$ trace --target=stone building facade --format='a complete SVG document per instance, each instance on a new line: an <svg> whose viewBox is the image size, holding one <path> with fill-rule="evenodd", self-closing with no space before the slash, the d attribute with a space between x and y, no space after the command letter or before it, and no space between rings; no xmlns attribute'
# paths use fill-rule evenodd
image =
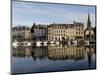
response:
<svg viewBox="0 0 100 75"><path fill-rule="evenodd" d="M12 41L30 41L31 39L31 35L30 28L25 26L19 26L21 25L14 27L12 29Z"/></svg>
<svg viewBox="0 0 100 75"><path fill-rule="evenodd" d="M51 41L58 41L63 39L67 36L65 35L66 31L66 24L52 24L48 26L48 40Z"/></svg>
<svg viewBox="0 0 100 75"><path fill-rule="evenodd" d="M76 39L82 39L80 40L84 39L84 27L83 23L77 22L73 22L73 24L55 24L55 23L48 26L48 40L51 41L55 41L60 40L60 41L68 39L69 40L76 40L74 39L78 40Z"/></svg>

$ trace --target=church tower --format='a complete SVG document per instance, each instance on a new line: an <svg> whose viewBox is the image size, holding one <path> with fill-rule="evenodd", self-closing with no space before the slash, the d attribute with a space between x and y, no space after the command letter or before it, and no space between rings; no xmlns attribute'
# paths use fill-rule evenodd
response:
<svg viewBox="0 0 100 75"><path fill-rule="evenodd" d="M87 23L87 27L91 27L91 22L89 12L88 14L88 18Z"/></svg>
<svg viewBox="0 0 100 75"><path fill-rule="evenodd" d="M87 24L87 26L84 32L85 34L85 40L92 41L94 40L94 33L95 35L94 31L93 27L92 27L90 18L90 14L88 12Z"/></svg>

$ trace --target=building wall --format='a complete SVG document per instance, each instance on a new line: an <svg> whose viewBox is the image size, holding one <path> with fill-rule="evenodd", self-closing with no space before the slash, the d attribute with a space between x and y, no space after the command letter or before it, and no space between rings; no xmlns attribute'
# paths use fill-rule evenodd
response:
<svg viewBox="0 0 100 75"><path fill-rule="evenodd" d="M22 26L16 26L18 27L13 27L12 30L12 41L16 41L14 40L19 41L26 41L31 40L31 37L30 28Z"/></svg>
<svg viewBox="0 0 100 75"><path fill-rule="evenodd" d="M53 35L54 37L53 32L54 32L52 27L49 27L48 30L48 40L51 41L53 40Z"/></svg>
<svg viewBox="0 0 100 75"><path fill-rule="evenodd" d="M34 28L34 32L33 36L38 36L36 37L41 36L45 36L45 29L40 29Z"/></svg>
<svg viewBox="0 0 100 75"><path fill-rule="evenodd" d="M85 40L94 41L95 41L95 33L92 27L90 29L86 28L84 34L85 34L84 38L85 36Z"/></svg>
<svg viewBox="0 0 100 75"><path fill-rule="evenodd" d="M63 25L59 24L59 26L57 23L56 25L52 25L48 26L48 40L50 41L54 41L63 40L64 37L65 39L66 33L65 35L66 32L65 27L66 29L65 25Z"/></svg>
<svg viewBox="0 0 100 75"><path fill-rule="evenodd" d="M71 39L75 39L76 29L74 28L67 28L66 31L66 38L70 40Z"/></svg>
<svg viewBox="0 0 100 75"><path fill-rule="evenodd" d="M83 38L84 34L84 27L80 25L81 26L77 26L77 24L75 27L76 31L76 35L74 36L82 36Z"/></svg>
<svg viewBox="0 0 100 75"><path fill-rule="evenodd" d="M48 26L48 40L51 41L60 40L61 41L65 39L66 41L66 39L70 39L71 40L72 39L74 40L77 39L75 40L80 39L84 39L84 25L83 24L78 22L74 22L73 24L53 24Z"/></svg>
<svg viewBox="0 0 100 75"><path fill-rule="evenodd" d="M30 30L26 30L28 31L25 31L25 39L30 41L31 39L31 34Z"/></svg>
<svg viewBox="0 0 100 75"><path fill-rule="evenodd" d="M42 25L33 25L32 30L34 32L31 32L32 36L32 39L35 40L46 40L47 35L46 31L47 33L46 27L45 27Z"/></svg>

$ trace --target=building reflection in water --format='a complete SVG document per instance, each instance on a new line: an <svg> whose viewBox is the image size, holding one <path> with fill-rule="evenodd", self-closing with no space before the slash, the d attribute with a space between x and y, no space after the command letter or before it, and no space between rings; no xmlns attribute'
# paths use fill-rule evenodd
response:
<svg viewBox="0 0 100 75"><path fill-rule="evenodd" d="M30 57L31 55L31 47L20 47L14 48L13 46L12 51L13 58L14 57L21 57L19 58L24 57Z"/></svg>
<svg viewBox="0 0 100 75"><path fill-rule="evenodd" d="M32 58L35 62L38 58L40 60L48 58L48 59L52 61L59 60L65 60L72 59L76 61L77 60L82 60L83 59L84 61L85 55L86 54L87 54L86 58L88 59L88 67L90 70L92 62L93 58L94 57L92 57L95 52L96 54L95 48L97 47L95 45L85 46L65 46L67 45L63 46L61 45L59 46L47 46L33 47L19 47L15 48L13 47L12 51L12 55L13 57L26 58L32 57Z"/></svg>
<svg viewBox="0 0 100 75"><path fill-rule="evenodd" d="M47 57L47 50L48 50L46 46L41 46L39 47L31 47L32 49L31 50L31 54L34 60L38 59L36 58L42 59Z"/></svg>
<svg viewBox="0 0 100 75"><path fill-rule="evenodd" d="M92 57L95 51L95 46L84 46L86 47L82 46L65 46L67 45L63 46L62 45L58 46L47 46L33 47L20 47L14 48L13 46L12 52L12 56L15 57L24 58L28 57L32 57L35 62L38 58L40 60L48 58L50 60L54 60L52 61L57 60L65 60L72 59L76 61L77 60L81 60L85 58L85 52L87 54L88 62L88 67L91 68Z"/></svg>
<svg viewBox="0 0 100 75"><path fill-rule="evenodd" d="M90 46L86 46L85 48L88 58L88 67L91 68L92 58L93 54L96 53L96 46L94 45L88 45Z"/></svg>
<svg viewBox="0 0 100 75"><path fill-rule="evenodd" d="M96 67L96 59L95 54L96 56L95 52L96 54L95 50L96 50L94 45L86 46L69 46L65 45L55 46L48 45L50 46L31 47L20 47L14 48L13 46L12 51L12 68L14 73L20 72L24 72L26 71L31 72L29 71L33 72L42 71L40 72L46 71L50 71L55 70L53 71L64 70L76 70L91 69L95 69ZM26 70L24 69L25 67L26 69Z"/></svg>
<svg viewBox="0 0 100 75"><path fill-rule="evenodd" d="M54 47L56 46L51 47L53 46L48 46L48 58L54 60L58 60L62 59L60 60L69 59L75 59L76 60L85 58L84 57L84 46L76 47L78 46L60 46Z"/></svg>
<svg viewBox="0 0 100 75"><path fill-rule="evenodd" d="M84 46L68 46L64 45L66 46L48 46L34 47L20 47L14 48L13 46L12 53L13 57L28 57L32 56L34 60L40 58L38 59L49 58L51 60L58 60L71 59L75 59L76 60L85 58L84 57Z"/></svg>

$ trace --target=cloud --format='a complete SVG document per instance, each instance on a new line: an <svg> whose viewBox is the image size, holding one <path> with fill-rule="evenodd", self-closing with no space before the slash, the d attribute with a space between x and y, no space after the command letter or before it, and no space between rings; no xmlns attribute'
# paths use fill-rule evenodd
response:
<svg viewBox="0 0 100 75"><path fill-rule="evenodd" d="M94 12L95 12L94 7L89 6L91 7L87 6L89 7L85 6L71 5L56 4L47 4L49 3L45 4L47 3L42 3L28 2L14 2L13 5L13 10L17 12L27 13L30 14L28 13L32 14L30 13L37 14L42 14L51 13L49 14L56 13L69 13L74 11L75 12L87 13L89 11L87 10ZM82 9L84 10L79 10Z"/></svg>
<svg viewBox="0 0 100 75"><path fill-rule="evenodd" d="M12 15L13 19L13 23L16 24L14 23L18 24L16 23L20 24L21 22L21 24L25 23L28 24L32 24L32 22L41 23L54 23L52 22L61 23L73 23L71 22L76 21L83 22L86 26L88 11L88 9L90 9L90 13L91 17L92 25L95 25L95 12L94 14L95 10L94 7L77 6L71 5L72 6L68 5L69 6L65 5L51 4L32 3L28 2L30 3L26 2L13 2L13 6L12 11L13 17Z"/></svg>

